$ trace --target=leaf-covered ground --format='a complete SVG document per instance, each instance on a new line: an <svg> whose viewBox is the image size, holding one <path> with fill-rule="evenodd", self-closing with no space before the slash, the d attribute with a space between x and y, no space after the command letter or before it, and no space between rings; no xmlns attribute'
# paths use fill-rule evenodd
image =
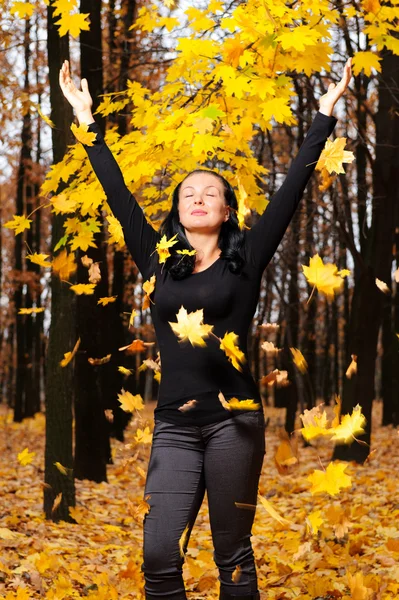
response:
<svg viewBox="0 0 399 600"><path fill-rule="evenodd" d="M278 430L283 422L284 410L269 408L265 411L270 420L266 433L266 452L259 491L281 515L293 522L294 526L280 524L259 504L256 513L252 540L255 553L261 599L279 599L330 600L338 598L360 600L383 600L399 598L399 435L395 427L381 428L381 404L375 402L371 457L363 466L350 462L346 471L352 478L352 485L333 498L326 494L311 495L307 477L315 469L328 466L331 456L332 445L327 443L300 448L300 462L296 471L286 476L280 475L274 463L274 453L279 443ZM77 505L74 515L79 524L55 523L44 521L42 509L44 418L41 414L21 424L13 424L11 412L1 413L0 472L0 596L8 600L89 598L98 600L143 599L142 552L142 517L136 511L142 499L150 445L134 441L136 429L152 424L154 403L131 421L124 444L113 440L114 464L108 467L109 483L96 484L88 481L77 481ZM191 535L183 571L188 599L216 600L220 589L213 557L206 496ZM319 509L323 524L317 535L312 535L306 525L306 516ZM30 465L22 466L16 457L25 447L37 453Z"/></svg>

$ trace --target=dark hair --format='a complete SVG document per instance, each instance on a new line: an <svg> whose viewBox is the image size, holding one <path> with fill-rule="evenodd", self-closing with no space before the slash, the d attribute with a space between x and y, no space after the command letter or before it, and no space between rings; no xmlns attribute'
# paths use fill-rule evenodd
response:
<svg viewBox="0 0 399 600"><path fill-rule="evenodd" d="M215 175L224 185L224 199L231 208L228 220L222 223L218 241L218 246L221 250L220 258L226 260L231 273L240 274L244 265L244 259L240 256L239 251L244 241L244 233L239 227L237 215L238 203L234 189L226 179L218 173L213 171L199 168L189 172L175 188L172 195L172 205L171 209L159 228L159 232L161 236L165 235L169 239L177 234L178 243L170 248L171 256L167 258L164 266L174 279L182 279L192 273L195 265L195 255L179 254L175 250L194 250L186 237L184 228L180 222L178 212L179 192L182 184L190 174L203 172Z"/></svg>

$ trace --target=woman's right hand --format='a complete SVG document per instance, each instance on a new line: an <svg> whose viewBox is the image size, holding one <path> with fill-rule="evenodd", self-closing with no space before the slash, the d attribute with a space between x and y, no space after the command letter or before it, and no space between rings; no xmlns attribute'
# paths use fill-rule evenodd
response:
<svg viewBox="0 0 399 600"><path fill-rule="evenodd" d="M77 116L85 114L91 114L91 109L93 102L88 87L88 83L86 79L81 79L81 90L78 89L71 78L69 68L69 62L65 60L59 72L59 80L60 86L64 95L75 111Z"/></svg>

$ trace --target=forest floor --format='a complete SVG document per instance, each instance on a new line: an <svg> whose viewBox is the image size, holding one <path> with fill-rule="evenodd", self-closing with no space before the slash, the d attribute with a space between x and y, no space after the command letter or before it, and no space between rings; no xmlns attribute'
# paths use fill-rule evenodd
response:
<svg viewBox="0 0 399 600"><path fill-rule="evenodd" d="M279 514L293 523L284 525L274 518L258 503L251 537L255 555L261 599L346 600L381 600L399 598L399 431L392 427L381 427L381 402L375 402L373 413L373 429L370 458L362 465L352 462L347 463L346 473L352 477L352 484L333 497L325 493L311 495L307 476L322 465L326 468L332 457L332 444L299 445L299 466L289 475L281 475L275 466L274 454L279 442L278 432L284 421L284 409L265 408L265 413L270 419L266 432L266 452L258 493L268 500ZM108 482L99 484L88 481L76 481L76 507L73 514L78 524L46 521L43 515L44 416L40 414L19 424L13 424L11 411L1 410L0 419L0 597L10 600L87 598L93 600L144 599L142 564L142 517L135 512L142 499L151 443L135 442L135 431L148 425L152 432L154 402L129 423L124 443L112 440L114 464L108 467ZM183 574L189 600L216 600L219 596L218 573L214 562L206 496L193 529L184 563ZM317 509L323 522L318 533L312 534L306 524L306 518ZM30 464L22 466L16 457L25 447L36 454Z"/></svg>

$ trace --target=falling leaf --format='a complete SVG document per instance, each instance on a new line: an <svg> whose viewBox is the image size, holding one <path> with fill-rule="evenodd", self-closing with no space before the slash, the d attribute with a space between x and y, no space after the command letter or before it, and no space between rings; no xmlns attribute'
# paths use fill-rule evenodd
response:
<svg viewBox="0 0 399 600"><path fill-rule="evenodd" d="M357 372L357 355L353 355L352 353L351 358L352 360L346 372L346 376L347 378L351 378L353 374L356 374Z"/></svg>
<svg viewBox="0 0 399 600"><path fill-rule="evenodd" d="M18 312L18 314L24 314L28 315L37 314L45 311L45 308L43 307L33 307L29 308L20 308Z"/></svg>
<svg viewBox="0 0 399 600"><path fill-rule="evenodd" d="M77 265L75 261L75 257L73 253L69 253L64 249L53 259L52 266L52 270L59 278L63 280L67 280L71 274L75 273L77 269Z"/></svg>
<svg viewBox="0 0 399 600"><path fill-rule="evenodd" d="M134 439L138 442L140 443L149 444L152 442L152 434L150 431L148 425L144 430L138 429L137 428L136 434Z"/></svg>
<svg viewBox="0 0 399 600"><path fill-rule="evenodd" d="M95 132L88 132L88 124L83 123L79 126L73 123L71 127L72 132L78 141L85 145L89 146L93 146L97 135Z"/></svg>
<svg viewBox="0 0 399 600"><path fill-rule="evenodd" d="M72 475L73 470L69 468L65 467L59 462L55 462L53 463L60 472L61 473L66 476L68 476Z"/></svg>
<svg viewBox="0 0 399 600"><path fill-rule="evenodd" d="M199 402L195 399L193 399L186 402L181 406L177 409L181 411L181 412L185 412L190 410L195 407L198 403Z"/></svg>
<svg viewBox="0 0 399 600"><path fill-rule="evenodd" d="M132 369L128 369L122 366L118 366L118 371L119 371L125 375L128 376L132 375L133 371Z"/></svg>
<svg viewBox="0 0 399 600"><path fill-rule="evenodd" d="M389 288L386 283L377 278L375 280L376 286L384 293L388 295L391 294L391 290Z"/></svg>
<svg viewBox="0 0 399 600"><path fill-rule="evenodd" d="M292 522L291 521L285 518L278 514L278 513L267 499L263 498L259 493L258 495L259 499L266 510L271 517L279 522L284 525L285 524L289 524Z"/></svg>
<svg viewBox="0 0 399 600"><path fill-rule="evenodd" d="M324 168L330 173L334 172L338 174L341 173L346 173L343 167L343 163L352 163L355 157L353 151L345 151L344 149L346 142L346 137L337 137L333 142L327 139L323 150L317 162L315 169L320 170Z"/></svg>
<svg viewBox="0 0 399 600"><path fill-rule="evenodd" d="M17 458L19 463L23 466L25 466L31 463L36 454L35 452L29 452L27 446L22 452L18 453Z"/></svg>
<svg viewBox="0 0 399 600"><path fill-rule="evenodd" d="M47 254L41 254L35 253L33 254L27 254L26 257L29 260L33 263L47 268L52 266L52 262L47 262L46 259L50 256Z"/></svg>
<svg viewBox="0 0 399 600"><path fill-rule="evenodd" d="M244 363L246 362L246 358L244 353L236 345L236 341L239 339L237 334L233 332L226 332L224 336L221 340L220 347L225 353L228 358L232 363L237 370L242 371L242 368L239 362Z"/></svg>
<svg viewBox="0 0 399 600"><path fill-rule="evenodd" d="M122 387L121 393L118 396L118 401L120 402L122 410L126 412L132 412L135 410L140 410L144 408L143 400L141 394L132 395L129 391L125 391Z"/></svg>
<svg viewBox="0 0 399 600"><path fill-rule="evenodd" d="M112 354L109 354L104 357L98 358L92 358L90 357L87 359L90 364L93 365L101 365L110 362Z"/></svg>
<svg viewBox="0 0 399 600"><path fill-rule="evenodd" d="M197 345L202 347L207 346L203 339L203 338L208 336L214 326L203 324L203 308L188 314L185 308L181 306L176 316L177 318L177 323L168 321L173 331L181 339L178 341L189 341L193 346Z"/></svg>
<svg viewBox="0 0 399 600"><path fill-rule="evenodd" d="M280 429L279 433L280 443L274 454L274 461L277 469L280 474L285 475L292 473L299 465L297 438L291 439L285 429Z"/></svg>
<svg viewBox="0 0 399 600"><path fill-rule="evenodd" d="M178 236L176 234L168 241L165 234L156 245L156 251L158 252L159 260L159 264L165 263L166 259L170 256L169 248L179 241L174 239Z"/></svg>
<svg viewBox="0 0 399 600"><path fill-rule="evenodd" d="M30 229L30 225L32 222L32 220L23 215L22 216L14 215L12 221L5 222L3 226L7 228L15 230L15 235L22 233L26 229Z"/></svg>
<svg viewBox="0 0 399 600"><path fill-rule="evenodd" d="M130 316L129 321L129 328L130 326L133 327L134 325L134 318L139 314L137 310L133 309Z"/></svg>
<svg viewBox="0 0 399 600"><path fill-rule="evenodd" d="M290 385L291 382L288 379L288 372L285 370L280 371L279 369L275 369L270 373L259 380L262 385L267 385L271 386L276 384L276 387L282 387Z"/></svg>
<svg viewBox="0 0 399 600"><path fill-rule="evenodd" d="M310 490L311 494L316 494L325 492L333 496L337 495L343 488L350 487L352 484L351 477L344 473L348 466L348 464L334 462L330 462L326 470L324 471L316 470L306 478L312 485Z"/></svg>
<svg viewBox="0 0 399 600"><path fill-rule="evenodd" d="M275 346L273 342L266 341L261 344L261 349L263 349L267 355L276 356L281 350Z"/></svg>
<svg viewBox="0 0 399 600"><path fill-rule="evenodd" d="M19 18L30 18L33 14L34 6L29 2L18 1L14 1L10 9L10 15L18 15Z"/></svg>
<svg viewBox="0 0 399 600"><path fill-rule="evenodd" d="M60 505L62 501L62 492L60 492L55 498L52 507L51 512L54 513Z"/></svg>
<svg viewBox="0 0 399 600"><path fill-rule="evenodd" d="M180 555L183 559L185 555L184 549L186 544L189 531L189 524L188 522L179 540L179 543Z"/></svg>
<svg viewBox="0 0 399 600"><path fill-rule="evenodd" d="M150 306L150 302L153 302L150 297L155 288L156 277L155 274L151 276L150 280L145 281L142 286L145 293L145 295L143 301L142 309L144 310Z"/></svg>
<svg viewBox="0 0 399 600"><path fill-rule="evenodd" d="M50 127L54 128L55 126L55 125L51 119L47 116L42 113L41 108L39 104L37 104L36 107L38 112L40 116Z"/></svg>
<svg viewBox="0 0 399 600"><path fill-rule="evenodd" d="M317 254L310 258L309 266L301 265L306 278L309 283L315 286L318 290L326 295L328 299L334 299L334 292L341 290L344 282L343 278L348 275L348 269L338 271L338 267L334 264L324 264L322 258Z"/></svg>
<svg viewBox="0 0 399 600"><path fill-rule="evenodd" d="M306 373L308 366L307 362L304 357L302 353L299 349L295 348L290 348L291 352L293 356L293 361L296 366L297 366L301 373Z"/></svg>
<svg viewBox="0 0 399 600"><path fill-rule="evenodd" d="M237 565L234 570L232 574L232 580L234 583L238 583L240 581L242 572L242 568L238 565Z"/></svg>
<svg viewBox="0 0 399 600"><path fill-rule="evenodd" d="M361 407L358 403L353 409L351 415L347 414L343 415L339 424L333 430L333 434L330 441L340 442L346 444L350 441L354 441L356 435L364 433L364 427L366 423L366 418L361 412Z"/></svg>
<svg viewBox="0 0 399 600"><path fill-rule="evenodd" d="M65 367L69 364L76 354L81 342L81 338L79 337L72 351L73 352L70 352L64 353L64 357L59 363L61 367Z"/></svg>
<svg viewBox="0 0 399 600"><path fill-rule="evenodd" d="M104 412L105 418L106 418L108 422L113 423L114 421L114 415L112 410L110 409L105 409Z"/></svg>
<svg viewBox="0 0 399 600"><path fill-rule="evenodd" d="M115 296L107 297L102 297L98 300L97 304L102 304L102 306L105 306L111 303L115 302L118 296L116 294Z"/></svg>
<svg viewBox="0 0 399 600"><path fill-rule="evenodd" d="M306 523L308 531L310 531L313 535L317 534L320 528L320 527L324 522L323 518L321 516L321 512L319 509L308 514L306 518Z"/></svg>
<svg viewBox="0 0 399 600"><path fill-rule="evenodd" d="M122 347L117 350L122 351L126 350L128 354L140 353L144 351L150 346L154 345L154 342L145 342L141 339L137 339L132 341L129 345Z"/></svg>
<svg viewBox="0 0 399 600"><path fill-rule="evenodd" d="M77 284L70 286L70 289L76 293L78 295L90 295L94 294L94 290L96 286L96 284L92 284L88 283L90 284Z"/></svg>

